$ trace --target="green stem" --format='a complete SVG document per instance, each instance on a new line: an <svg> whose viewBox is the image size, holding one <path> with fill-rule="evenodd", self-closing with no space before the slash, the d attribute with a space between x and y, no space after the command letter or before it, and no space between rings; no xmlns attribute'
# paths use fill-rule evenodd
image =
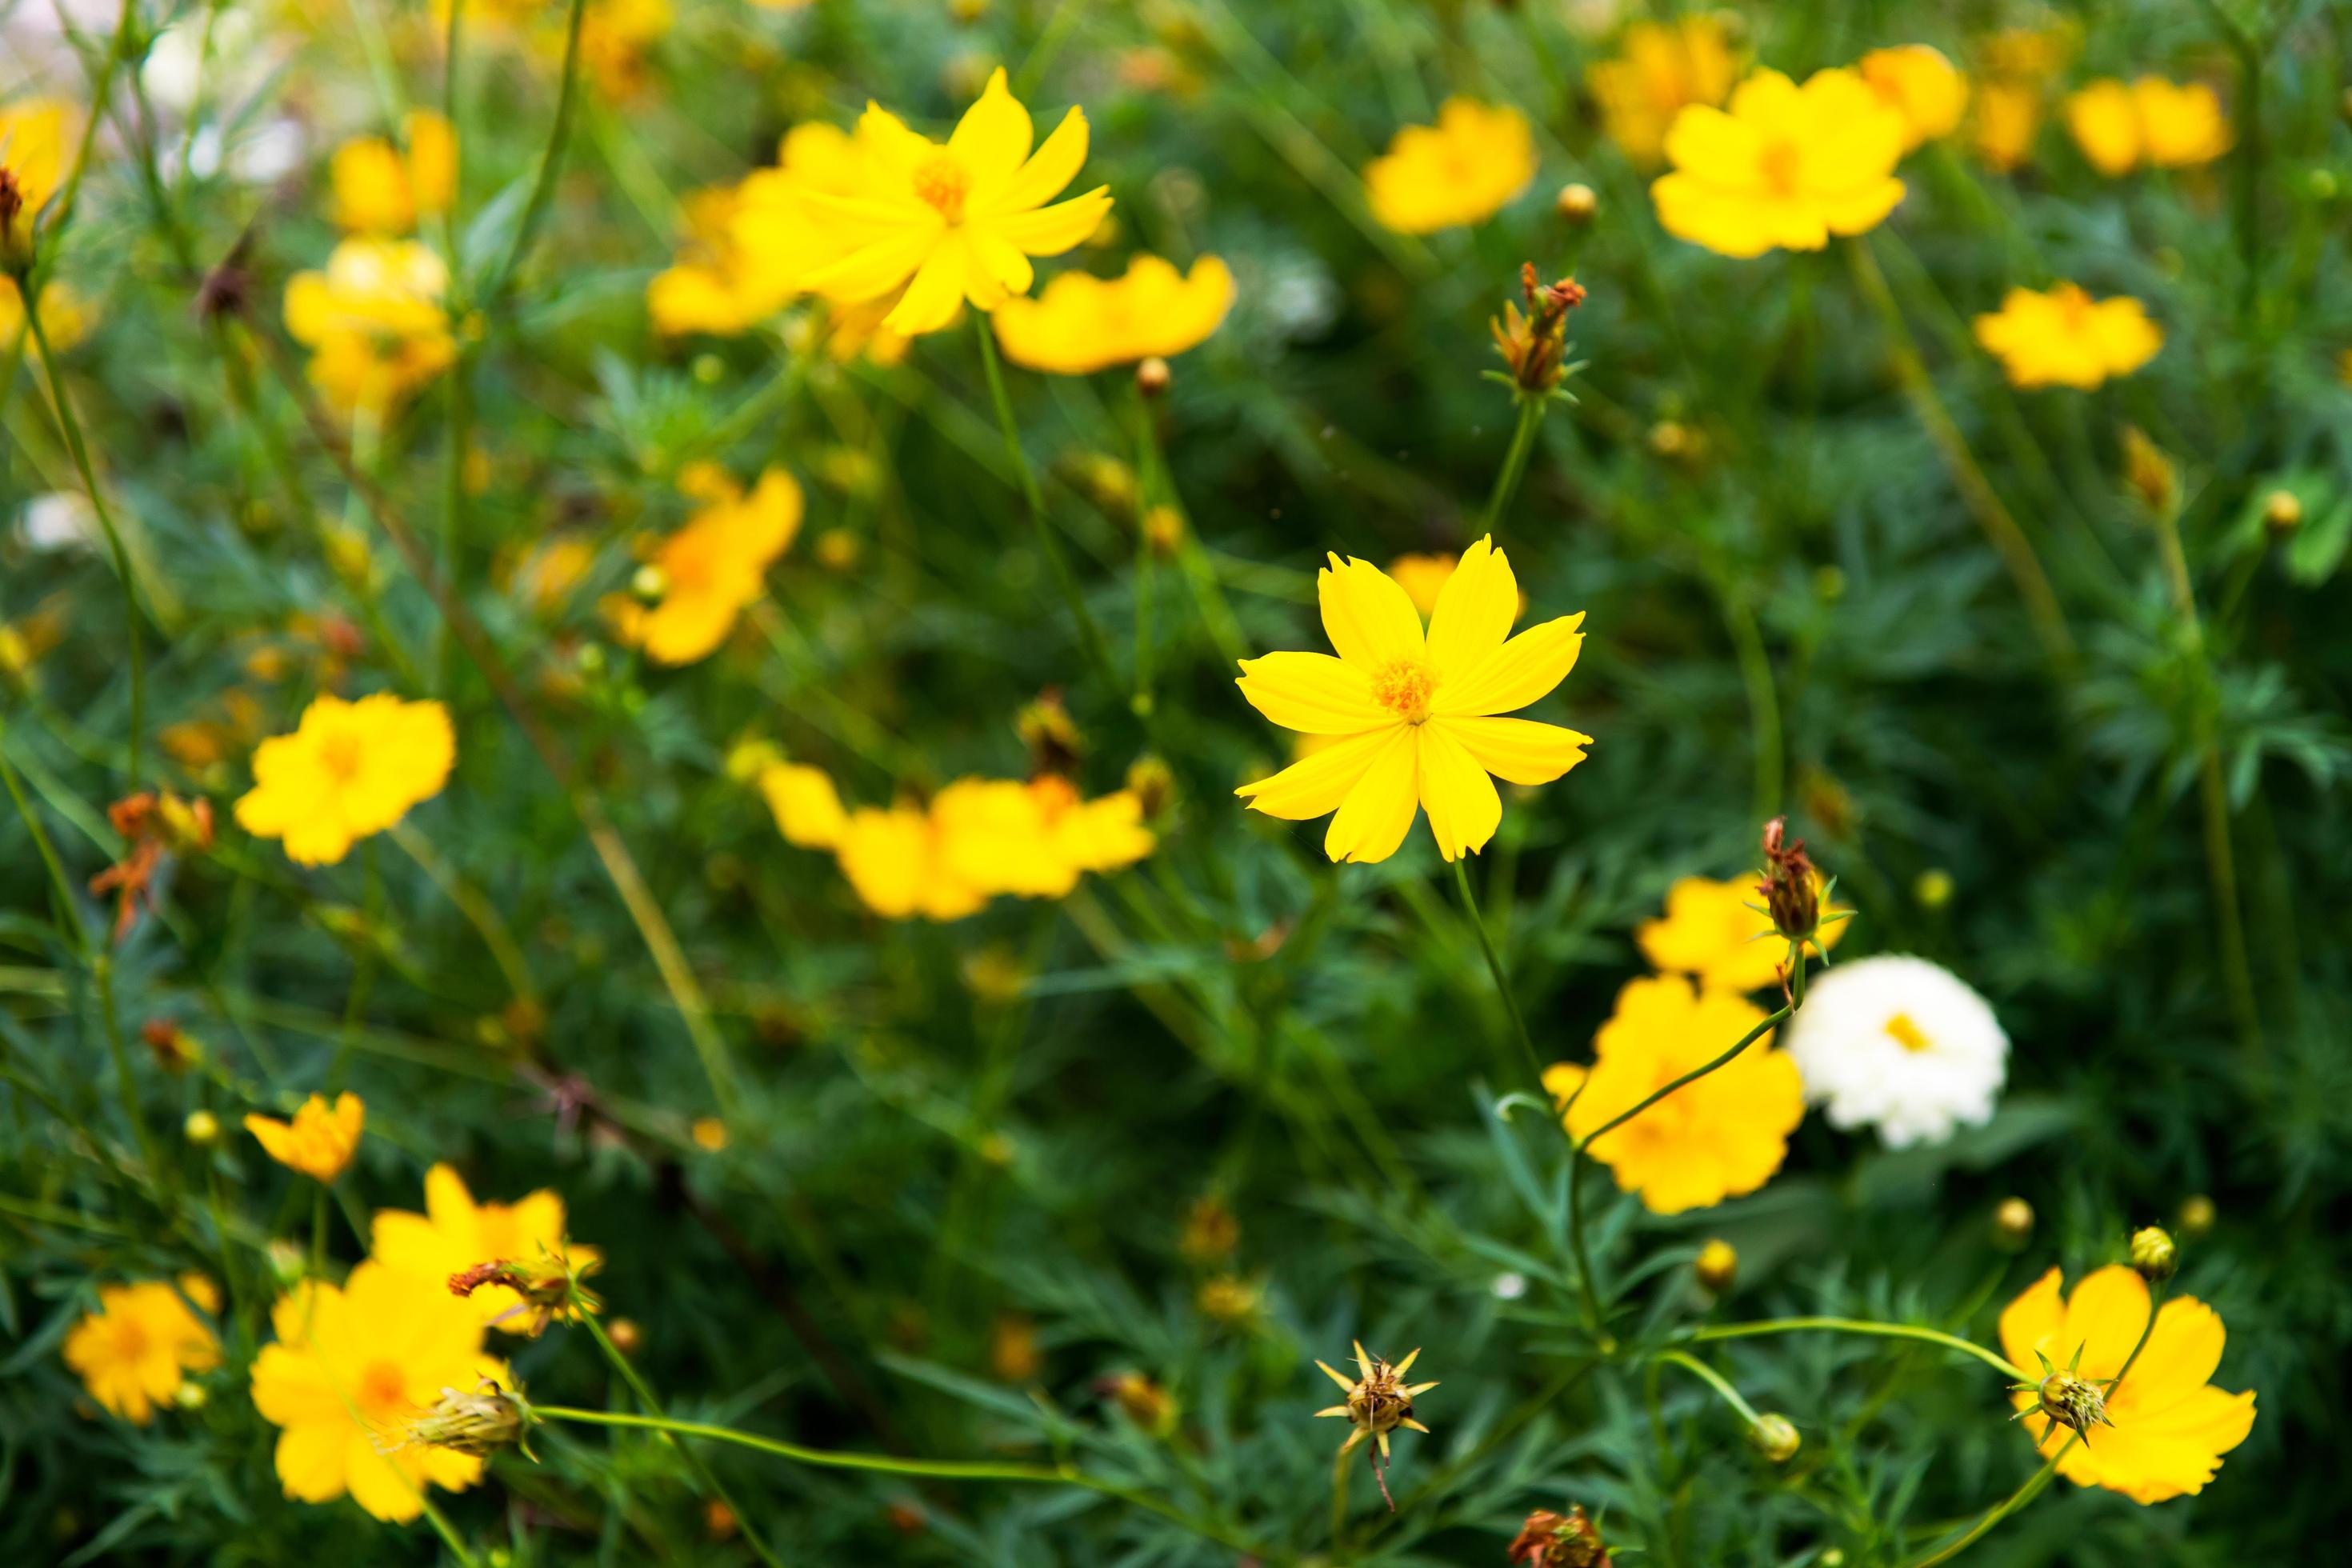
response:
<svg viewBox="0 0 2352 1568"><path fill-rule="evenodd" d="M1706 1383L1752 1427L1759 1421L1758 1415L1730 1384L1710 1366L1684 1352L1670 1349L1658 1353L1654 1359L1656 1363L1675 1365L1692 1373Z"/></svg>
<svg viewBox="0 0 2352 1568"><path fill-rule="evenodd" d="M1732 585L1718 584L1719 597L1745 687L1755 741L1755 816L1761 820L1779 813L1785 769L1781 721L1769 656L1752 609Z"/></svg>
<svg viewBox="0 0 2352 1568"><path fill-rule="evenodd" d="M7 723L5 713L0 713L0 776L25 825L48 876L57 907L57 921L71 952L78 959L87 954L89 939L83 928L74 889L66 875L53 840L25 792L18 774L6 757Z"/></svg>
<svg viewBox="0 0 2352 1568"><path fill-rule="evenodd" d="M1940 1346L1968 1354L2016 1380L2029 1382L2028 1375L2000 1355L1963 1338L1921 1326L1833 1317L1802 1317L1721 1325L1699 1329L1691 1337L1692 1342L1707 1342L1784 1332L1819 1331L1909 1340Z"/></svg>
<svg viewBox="0 0 2352 1568"><path fill-rule="evenodd" d="M521 217L509 248L478 296L478 307L487 313L499 304L530 245L551 203L571 130L579 83L581 46L585 0L570 0L557 109L548 142L543 150Z"/></svg>
<svg viewBox="0 0 2352 1568"><path fill-rule="evenodd" d="M1022 445L988 315L975 310L973 320L986 378L1008 458L1016 477L1034 536L1077 628L1086 658L1107 685L1117 685L1106 644L1050 524L1039 484Z"/></svg>
<svg viewBox="0 0 2352 1568"><path fill-rule="evenodd" d="M1508 975L1487 931L1468 878L1465 857L1453 861L1455 884L1487 966L1510 1022L1537 1093L1543 1093L1544 1068L1513 993Z"/></svg>
<svg viewBox="0 0 2352 1568"><path fill-rule="evenodd" d="M1348 1509L1349 1484L1352 1469L1349 1453L1343 1447L1335 1458L1333 1466L1329 1531L1331 1561L1334 1564L1344 1563L1343 1542Z"/></svg>
<svg viewBox="0 0 2352 1568"><path fill-rule="evenodd" d="M1521 482L1540 425L1550 401L1548 394L1521 392L1517 395L1517 418L1513 436L1503 464L1496 477L1482 517L1482 531L1489 536L1497 531Z"/></svg>
<svg viewBox="0 0 2352 1568"><path fill-rule="evenodd" d="M646 1417L632 1418L616 1414L566 1410L533 1405L536 1415L618 1426L646 1426L680 1436L695 1435L710 1436L725 1429L707 1429L668 1421L656 1396L631 1363L615 1347L593 1311L583 1311L579 1315L606 1358L646 1412ZM699 1482L734 1515L748 1544L769 1568L782 1568L782 1563L698 1453L682 1442L674 1446Z"/></svg>
<svg viewBox="0 0 2352 1568"><path fill-rule="evenodd" d="M2038 1496L2055 1473L2060 1460L2080 1437L2077 1434L2062 1446L2036 1472L2011 1495L1996 1505L1957 1540L1910 1564L1910 1568L1932 1568L1955 1557Z"/></svg>
<svg viewBox="0 0 2352 1568"><path fill-rule="evenodd" d="M418 1495L425 1515L436 1531L463 1568L478 1568L477 1561L444 1513L419 1488Z"/></svg>
<svg viewBox="0 0 2352 1568"><path fill-rule="evenodd" d="M112 952L101 949L89 958L91 977L99 996L102 1024L124 1113L152 1181L172 1200L163 1205L168 1214L176 1207L176 1183L162 1159L156 1142L143 1115L132 1063L121 1029L113 980Z"/></svg>
<svg viewBox="0 0 2352 1568"><path fill-rule="evenodd" d="M1756 1041L1790 1017L1794 1009L1793 1004L1783 1006L1753 1027L1732 1047L1706 1063L1675 1079L1581 1139L1577 1147L1586 1152L1599 1138L1619 1128L1681 1089L1730 1063Z"/></svg>

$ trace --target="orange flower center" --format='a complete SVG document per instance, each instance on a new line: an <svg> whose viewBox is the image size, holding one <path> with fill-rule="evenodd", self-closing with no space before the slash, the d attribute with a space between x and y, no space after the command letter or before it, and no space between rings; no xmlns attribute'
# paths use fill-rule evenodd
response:
<svg viewBox="0 0 2352 1568"><path fill-rule="evenodd" d="M1885 1032L1910 1053L1922 1053L1931 1048L1932 1043L1928 1037L1906 1014L1899 1012L1889 1018L1884 1026Z"/></svg>
<svg viewBox="0 0 2352 1568"><path fill-rule="evenodd" d="M340 733L328 736L321 743L320 752L321 767L339 783L348 783L359 775L363 759L363 749L358 738L350 734Z"/></svg>
<svg viewBox="0 0 2352 1568"><path fill-rule="evenodd" d="M149 1348L149 1337L145 1324L135 1317L125 1315L114 1325L112 1332L113 1347L116 1356L123 1362L135 1362L145 1356Z"/></svg>
<svg viewBox="0 0 2352 1568"><path fill-rule="evenodd" d="M940 150L914 169L912 179L913 190L919 198L934 207L950 223L959 222L963 215L963 205L971 185L971 173L954 153Z"/></svg>
<svg viewBox="0 0 2352 1568"><path fill-rule="evenodd" d="M1780 138L1768 142L1759 153L1759 165L1765 184L1772 194L1785 198L1796 193L1802 154L1799 146L1792 139Z"/></svg>
<svg viewBox="0 0 2352 1568"><path fill-rule="evenodd" d="M2086 331L2092 307L2092 300L2086 291L2076 286L2065 285L2053 290L2053 295L2059 306L2064 325L2070 332L2079 334Z"/></svg>
<svg viewBox="0 0 2352 1568"><path fill-rule="evenodd" d="M354 1402L363 1415L374 1422L382 1422L405 1411L408 1404L404 1373L397 1363L387 1358L379 1358L369 1363L361 1373L354 1394Z"/></svg>
<svg viewBox="0 0 2352 1568"><path fill-rule="evenodd" d="M1396 659L1384 666L1372 679L1374 701L1405 722L1418 725L1428 718L1432 695L1438 679L1437 672L1424 659Z"/></svg>

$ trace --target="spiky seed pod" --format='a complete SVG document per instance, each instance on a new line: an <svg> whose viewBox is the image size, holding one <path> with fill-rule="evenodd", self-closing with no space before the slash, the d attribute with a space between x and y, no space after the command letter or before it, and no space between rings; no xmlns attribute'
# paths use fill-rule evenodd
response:
<svg viewBox="0 0 2352 1568"><path fill-rule="evenodd" d="M1408 1385L1402 1381L1420 1353L1419 1347L1395 1364L1369 1354L1358 1341L1352 1344L1360 1377L1351 1380L1318 1359L1316 1364L1347 1394L1346 1403L1316 1412L1317 1416L1344 1416L1353 1428L1339 1452L1343 1456L1369 1441L1372 1453L1372 1468L1392 1512L1395 1506L1385 1484L1384 1471L1390 1454L1389 1434L1400 1426L1424 1433L1430 1430L1414 1417L1413 1398L1439 1385L1434 1382Z"/></svg>
<svg viewBox="0 0 2352 1568"><path fill-rule="evenodd" d="M2034 1392L2037 1403L2011 1416L2013 1420L2039 1414L2079 1435L2087 1445L2092 1426L2113 1425L2106 1412L2104 1386L2078 1375L2082 1348L2078 1345L2066 1369L2056 1369L2046 1355L2037 1352L2044 1375L2038 1383L2013 1384L2013 1390Z"/></svg>

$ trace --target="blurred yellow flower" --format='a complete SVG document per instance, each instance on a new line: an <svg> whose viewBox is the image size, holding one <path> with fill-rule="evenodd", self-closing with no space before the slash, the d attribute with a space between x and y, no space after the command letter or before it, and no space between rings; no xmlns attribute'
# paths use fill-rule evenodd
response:
<svg viewBox="0 0 2352 1568"><path fill-rule="evenodd" d="M281 838L288 857L301 865L338 864L357 840L394 827L412 807L441 793L455 761L455 736L446 709L436 700L409 702L389 694L374 694L352 702L330 694L317 697L305 710L294 734L265 740L253 755L254 788L236 803L238 825L257 837Z"/></svg>
<svg viewBox="0 0 2352 1568"><path fill-rule="evenodd" d="M2000 172L2011 171L2029 160L2043 108L2039 85L2010 80L1989 80L1980 84L1975 95L1972 134L1975 152L1988 165Z"/></svg>
<svg viewBox="0 0 2352 1568"><path fill-rule="evenodd" d="M1672 23L1638 22L1625 30L1622 58L1596 63L1587 69L1587 81L1598 104L1605 132L1636 165L1654 167L1664 156L1665 133L1681 110L1688 105L1720 106L1737 77L1737 61L1720 21L1700 14Z"/></svg>
<svg viewBox="0 0 2352 1568"><path fill-rule="evenodd" d="M2132 373L2153 358L2163 343L2163 334L2138 300L2126 295L2097 301L2074 283L2060 282L2044 293L2017 287L2009 291L1999 312L1977 316L1973 328L1979 344L2000 359L2009 380L2021 389L2060 385L2089 390L2109 379Z"/></svg>
<svg viewBox="0 0 2352 1568"><path fill-rule="evenodd" d="M476 1201L459 1173L444 1163L430 1167L424 1181L425 1213L380 1209L373 1218L373 1258L392 1268L440 1279L485 1263L509 1262L532 1267L547 1258L564 1256L583 1273L596 1268L601 1256L596 1249L566 1242L564 1200L551 1189L533 1192L511 1205ZM508 1285L490 1283L476 1286L465 1299L483 1324L520 1334L530 1330L522 1298Z"/></svg>
<svg viewBox="0 0 2352 1568"><path fill-rule="evenodd" d="M2144 162L2155 167L2189 167L2210 162L2229 151L2231 132L2217 94L2203 83L2176 84L2150 75L2127 85L2112 78L2097 79L2065 99L2063 110L2067 126L2087 162L2099 173L2111 178L2126 174Z"/></svg>
<svg viewBox="0 0 2352 1568"><path fill-rule="evenodd" d="M2074 1435L2047 1416L2027 1415L2022 1425L2045 1458L2066 1447L2059 1472L2079 1485L2105 1487L2147 1505L2200 1491L2250 1432L2255 1415L2255 1393L2229 1394L2210 1383L2225 1345L2224 1325L2210 1307L2191 1297L2177 1297L2163 1303L2150 1331L2148 1286L2133 1268L2116 1265L2093 1271L2064 1298L2062 1271L2054 1266L2004 1309L1999 1323L2003 1352L2029 1377L2040 1376L2042 1359L2097 1385L2116 1378L2146 1331L2147 1342L2127 1374L2105 1400L2107 1420L2092 1437L2067 1445ZM2030 1389L2011 1394L2020 1411L2033 1407L2037 1395Z"/></svg>
<svg viewBox="0 0 2352 1568"><path fill-rule="evenodd" d="M777 760L761 767L756 781L784 840L800 847L834 849L841 841L848 818L831 777L816 767Z"/></svg>
<svg viewBox="0 0 2352 1568"><path fill-rule="evenodd" d="M1680 879L1667 890L1663 918L1638 926L1635 938L1648 962L1662 971L1692 974L1703 988L1747 992L1774 984L1788 955L1787 942L1776 936L1771 918L1759 908L1764 900L1754 879L1724 880L1693 877ZM1837 945L1848 921L1824 922L1812 952Z"/></svg>
<svg viewBox="0 0 2352 1568"><path fill-rule="evenodd" d="M1187 277L1160 257L1135 256L1122 278L1105 280L1082 272L1064 272L1049 281L1036 299L1008 298L995 313L992 323L1007 358L1025 367L1055 374L1080 375L1154 356L1171 357L1201 343L1217 329L1232 302L1234 286L1228 268L1215 256L1199 258Z"/></svg>
<svg viewBox="0 0 2352 1568"><path fill-rule="evenodd" d="M857 132L864 166L860 195L850 195L807 188L800 199L846 251L801 280L806 289L848 303L875 300L906 284L906 291L884 324L909 337L938 330L950 323L961 302L991 311L1013 294L1025 293L1034 277L1030 257L1057 255L1081 243L1111 208L1108 186L1055 204L1085 161L1088 133L1084 110L1075 108L1034 154L1032 118L1009 91L1005 72L999 68L944 145L919 135L877 105L869 105Z"/></svg>
<svg viewBox="0 0 2352 1568"><path fill-rule="evenodd" d="M1484 537L1469 549L1439 594L1426 630L1404 587L1367 561L1332 556L1318 579L1323 626L1339 656L1286 651L1241 662L1238 684L1252 706L1284 729L1346 738L1237 793L1255 809L1292 821L1334 814L1323 846L1333 861L1378 862L1394 854L1423 808L1443 857L1449 861L1483 848L1499 825L1501 805L1490 774L1524 786L1551 782L1582 760L1591 737L1558 726L1503 717L1548 695L1572 668L1580 647L1582 614L1553 619L1505 640L1520 610L1517 583L1504 554Z"/></svg>
<svg viewBox="0 0 2352 1568"><path fill-rule="evenodd" d="M1425 619L1433 614L1442 590L1455 570L1459 557L1451 553L1408 553L1394 558L1384 570L1403 588L1416 609ZM1530 604L1524 590L1518 595L1517 614L1525 615Z"/></svg>
<svg viewBox="0 0 2352 1568"><path fill-rule="evenodd" d="M403 1439L407 1424L438 1400L444 1388L472 1390L485 1378L509 1383L504 1365L482 1352L482 1319L468 1300L453 1295L445 1280L370 1260L356 1266L342 1287L308 1280L277 1301L270 1315L278 1342L262 1348L252 1367L251 1388L256 1411L282 1430L275 1447L275 1468L288 1498L322 1503L348 1493L370 1515L393 1523L412 1521L421 1513L427 1486L461 1490L480 1478L484 1461L480 1456Z"/></svg>
<svg viewBox="0 0 2352 1568"><path fill-rule="evenodd" d="M449 121L432 110L411 110L403 121L402 147L378 136L363 136L343 143L333 155L330 171L336 224L350 233L397 237L414 231L422 218L447 213L453 199L457 171L457 136Z"/></svg>
<svg viewBox="0 0 2352 1568"><path fill-rule="evenodd" d="M91 308L64 282L51 281L44 285L38 295L43 331L52 348L61 355L85 340L93 326ZM0 275L0 352L15 344L26 324L19 286L15 279Z"/></svg>
<svg viewBox="0 0 2352 1568"><path fill-rule="evenodd" d="M1874 50L1864 55L1855 67L1862 78L1886 105L1902 116L1906 127L1905 152L1948 135L1958 127L1969 98L1969 81L1941 52L1927 45L1908 45Z"/></svg>
<svg viewBox="0 0 2352 1568"><path fill-rule="evenodd" d="M284 316L289 334L313 351L310 377L331 406L347 413L364 412L381 417L401 399L445 370L455 359L456 346L444 304L447 284L446 268L436 251L414 240L354 237L339 243L324 271L301 271L288 282Z"/></svg>
<svg viewBox="0 0 2352 1568"><path fill-rule="evenodd" d="M21 208L0 236L0 248L12 248L23 243L65 176L68 153L75 138L78 110L62 100L29 99L0 105L0 164L14 184Z"/></svg>
<svg viewBox="0 0 2352 1568"><path fill-rule="evenodd" d="M257 1114L247 1114L243 1124L273 1160L322 1183L332 1183L348 1165L361 1142L365 1120L365 1106L357 1095L344 1091L331 1107L321 1095L312 1093L298 1110L290 1122Z"/></svg>
<svg viewBox="0 0 2352 1568"><path fill-rule="evenodd" d="M870 909L891 919L955 920L978 910L994 895L1059 898L1072 891L1083 873L1113 870L1148 856L1157 845L1137 795L1126 789L1087 801L1059 775L1045 774L1029 781L964 778L943 788L925 810L903 803L886 811L862 807L848 813L835 849L844 873Z"/></svg>
<svg viewBox="0 0 2352 1568"><path fill-rule="evenodd" d="M1482 222L1527 188L1538 169L1531 126L1524 114L1508 105L1491 106L1459 95L1441 104L1435 126L1407 125L1396 132L1387 152L1365 168L1364 176L1372 214L1382 226L1399 233L1417 235Z"/></svg>
<svg viewBox="0 0 2352 1568"><path fill-rule="evenodd" d="M96 1402L110 1412L140 1426L148 1424L155 1407L172 1399L188 1373L209 1370L219 1363L219 1345L212 1331L189 1306L191 1300L207 1313L218 1311L218 1297L209 1280L191 1273L178 1282L147 1281L100 1288L98 1310L83 1316L67 1334L62 1354Z"/></svg>
<svg viewBox="0 0 2352 1568"><path fill-rule="evenodd" d="M663 665L685 665L708 657L727 638L742 611L763 596L765 573L794 538L803 518L803 496L796 480L782 468L769 468L749 493L713 464L695 464L678 476L678 489L703 503L699 510L654 549L649 563L659 580L658 601L650 609L625 600L614 606L618 634Z"/></svg>
<svg viewBox="0 0 2352 1568"><path fill-rule="evenodd" d="M1610 1166L1620 1187L1637 1194L1652 1213L1674 1215L1758 1190L1779 1170L1804 1109L1803 1086L1797 1068L1766 1035L1725 1066L1676 1091L1594 1143L1591 1156ZM1685 975L1666 975L1629 981L1594 1041L1595 1061L1590 1068L1562 1062L1546 1070L1545 1086L1560 1101L1575 1096L1564 1117L1570 1134L1581 1140L1670 1082L1717 1058L1767 1016L1734 992L1697 990Z"/></svg>
<svg viewBox="0 0 2352 1568"><path fill-rule="evenodd" d="M623 101L637 95L645 85L647 58L652 46L668 34L674 20L669 0L589 0L582 18L579 45L582 68L606 98ZM551 48L560 53L562 28L552 29Z"/></svg>
<svg viewBox="0 0 2352 1568"><path fill-rule="evenodd" d="M860 807L849 812L835 848L839 867L862 901L874 912L895 921L920 917L943 921L971 914L986 905L987 894L950 876L942 861L943 834L930 814L920 806L902 802L888 808Z"/></svg>
<svg viewBox="0 0 2352 1568"><path fill-rule="evenodd" d="M1801 88L1777 71L1759 70L1739 84L1727 111L1698 106L1684 109L1667 135L1666 152L1675 169L1653 184L1659 222L1668 232L1726 256L1749 258L1777 247L1820 250L1832 235L1857 235L1875 226L1902 198L1906 186L1892 174L1906 147L1906 121L1851 70L1817 71Z"/></svg>

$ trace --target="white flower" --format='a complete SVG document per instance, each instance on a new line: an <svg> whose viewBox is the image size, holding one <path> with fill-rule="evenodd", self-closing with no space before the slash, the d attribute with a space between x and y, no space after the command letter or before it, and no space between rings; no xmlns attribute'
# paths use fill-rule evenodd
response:
<svg viewBox="0 0 2352 1568"><path fill-rule="evenodd" d="M39 553L93 549L101 535L96 513L83 496L70 492L52 492L33 497L25 505L19 527L20 536L27 548Z"/></svg>
<svg viewBox="0 0 2352 1568"><path fill-rule="evenodd" d="M1980 1124L1989 1119L2005 1075L2009 1041L1986 1001L1950 972L1916 956L1883 956L1838 964L1810 984L1801 1006L1784 1032L1783 1047L1801 1070L1810 1100L1826 1103L1828 1121L1843 1130L1875 1123L1886 1146L1896 1148L1947 1140L1958 1123Z"/></svg>

